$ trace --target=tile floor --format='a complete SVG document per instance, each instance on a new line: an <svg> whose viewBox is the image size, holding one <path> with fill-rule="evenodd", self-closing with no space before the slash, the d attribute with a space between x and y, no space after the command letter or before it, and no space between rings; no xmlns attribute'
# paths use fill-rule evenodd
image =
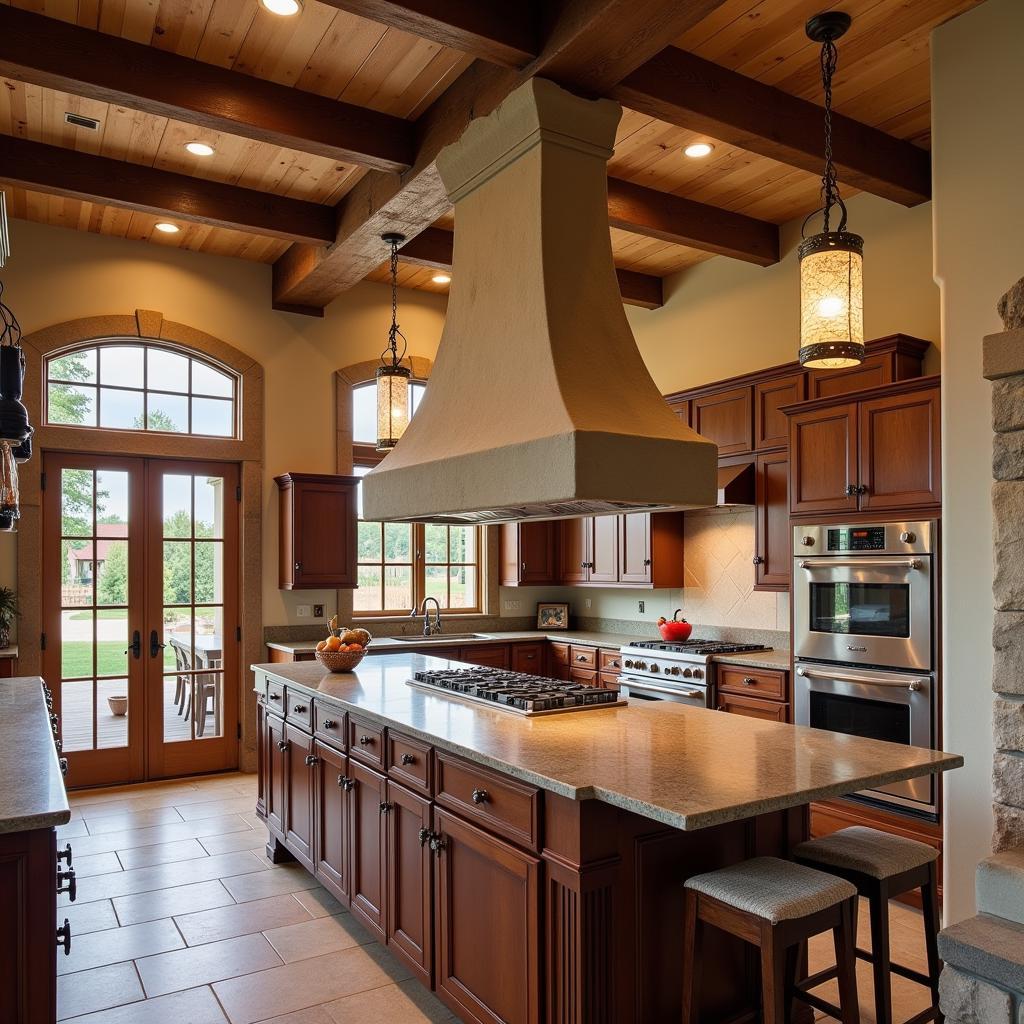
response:
<svg viewBox="0 0 1024 1024"><path fill-rule="evenodd" d="M71 794L72 821L58 830L58 842L72 842L79 886L75 904L59 896L58 923L68 917L73 931L72 955L58 957L58 1015L77 1024L314 1024L415 1024L454 1021L445 1007L419 985L305 870L294 864L271 865L264 855L267 832L255 814L256 776L235 774Z"/></svg>
<svg viewBox="0 0 1024 1024"><path fill-rule="evenodd" d="M79 879L77 902L59 896L58 920L70 919L74 936L71 956L58 958L58 1009L60 1019L80 1024L363 1024L418 1024L456 1020L444 1006L418 984L304 869L294 864L271 865L263 853L267 833L254 812L256 781L253 775L234 774L71 794L73 821L57 831L60 842L71 840ZM893 956L922 971L925 966L919 914L907 908L892 904ZM921 989L894 977L894 1017L905 1020L927 1005ZM859 964L862 1022L874 1022L869 969ZM830 939L821 936L811 944L811 965L814 971L831 963ZM859 942L869 946L866 915L861 915ZM821 994L835 1000L834 983Z"/></svg>

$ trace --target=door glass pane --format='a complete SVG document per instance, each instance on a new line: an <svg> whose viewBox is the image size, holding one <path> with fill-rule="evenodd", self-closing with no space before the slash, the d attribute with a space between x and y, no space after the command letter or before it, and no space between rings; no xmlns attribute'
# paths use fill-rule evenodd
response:
<svg viewBox="0 0 1024 1024"><path fill-rule="evenodd" d="M163 546L163 591L165 604L189 604L192 600L192 544L188 541L164 541Z"/></svg>
<svg viewBox="0 0 1024 1024"><path fill-rule="evenodd" d="M74 469L63 469L61 477L61 535L75 537L91 535L93 527L94 477L92 470Z"/></svg>
<svg viewBox="0 0 1024 1024"><path fill-rule="evenodd" d="M192 535L192 477L168 474L163 476L162 481L164 537L186 538Z"/></svg>
<svg viewBox="0 0 1024 1024"><path fill-rule="evenodd" d="M200 538L223 538L224 496L224 479L219 477L196 476L194 486L194 497L195 537Z"/></svg>
<svg viewBox="0 0 1024 1024"><path fill-rule="evenodd" d="M189 671L193 668L192 635L192 609L188 607L169 607L164 610L163 660L164 658L164 671Z"/></svg>
<svg viewBox="0 0 1024 1024"><path fill-rule="evenodd" d="M61 615L61 674L63 679L92 677L94 673L94 629L95 621L93 609L78 610L64 610Z"/></svg>
<svg viewBox="0 0 1024 1024"><path fill-rule="evenodd" d="M62 753L67 753L93 749L93 712L94 682L90 679L70 682L64 681L61 685L61 725Z"/></svg>
<svg viewBox="0 0 1024 1024"><path fill-rule="evenodd" d="M192 715L194 738L201 740L215 739L223 736L223 721L222 710L223 706L224 672L198 672L194 678L192 701L193 714Z"/></svg>
<svg viewBox="0 0 1024 1024"><path fill-rule="evenodd" d="M97 748L113 748L128 746L128 677L119 678L98 680L96 686L96 702Z"/></svg>
<svg viewBox="0 0 1024 1024"><path fill-rule="evenodd" d="M128 540L108 539L102 537L98 537L95 567L97 581L96 590L96 605L128 605ZM105 612L100 612L101 618Z"/></svg>
<svg viewBox="0 0 1024 1024"><path fill-rule="evenodd" d="M128 500L129 474L123 471L99 470L96 472L97 514L98 534L102 537L128 537Z"/></svg>
<svg viewBox="0 0 1024 1024"><path fill-rule="evenodd" d="M127 608L119 609L99 609L95 612L97 639L96 649L97 663L96 676L121 676L127 674L129 654L125 654L129 644Z"/></svg>
<svg viewBox="0 0 1024 1024"><path fill-rule="evenodd" d="M221 603L223 599L223 541L197 541L194 546L195 554L194 575L195 601L207 603Z"/></svg>

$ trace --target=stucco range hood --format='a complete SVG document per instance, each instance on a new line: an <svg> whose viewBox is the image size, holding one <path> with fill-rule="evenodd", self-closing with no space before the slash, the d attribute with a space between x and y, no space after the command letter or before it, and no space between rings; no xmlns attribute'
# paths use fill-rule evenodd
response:
<svg viewBox="0 0 1024 1024"><path fill-rule="evenodd" d="M621 108L611 100L583 100L546 81L533 79L516 91L491 115L472 123L459 141L440 154L437 167L457 213L451 296L437 359L423 402L398 445L363 481L363 514L368 520L478 523L715 506L717 499L717 447L682 424L667 406L644 365L623 310L614 271L608 227L606 174Z"/></svg>

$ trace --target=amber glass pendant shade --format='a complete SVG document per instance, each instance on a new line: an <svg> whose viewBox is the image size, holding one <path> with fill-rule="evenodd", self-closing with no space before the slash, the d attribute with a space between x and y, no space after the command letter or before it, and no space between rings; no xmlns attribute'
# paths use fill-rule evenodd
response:
<svg viewBox="0 0 1024 1024"><path fill-rule="evenodd" d="M801 294L800 363L811 368L834 369L858 365L864 358L863 293L863 238L849 232L827 232L815 235L802 242L798 248Z"/></svg>
<svg viewBox="0 0 1024 1024"><path fill-rule="evenodd" d="M382 365L376 372L377 404L377 451L387 451L393 449L404 433L409 421L409 383L411 376L411 369L403 366Z"/></svg>

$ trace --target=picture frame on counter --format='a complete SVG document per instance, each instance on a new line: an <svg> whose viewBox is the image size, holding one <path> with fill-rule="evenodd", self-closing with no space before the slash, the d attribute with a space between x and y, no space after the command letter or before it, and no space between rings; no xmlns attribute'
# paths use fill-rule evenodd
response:
<svg viewBox="0 0 1024 1024"><path fill-rule="evenodd" d="M565 602L539 602L537 606L537 628L545 630L569 630L569 604Z"/></svg>

